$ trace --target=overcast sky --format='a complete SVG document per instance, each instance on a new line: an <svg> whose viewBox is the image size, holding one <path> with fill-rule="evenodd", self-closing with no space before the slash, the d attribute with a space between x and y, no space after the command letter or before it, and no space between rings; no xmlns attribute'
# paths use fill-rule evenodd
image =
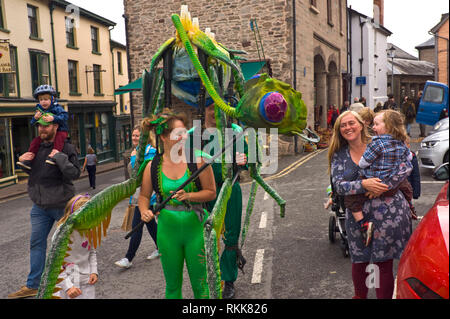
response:
<svg viewBox="0 0 450 319"><path fill-rule="evenodd" d="M384 26L394 34L388 38L388 42L393 43L410 54L419 56L415 47L432 37L427 32L439 22L442 14L449 12L449 5L448 0L384 0ZM118 23L112 32L112 39L124 44L126 44L124 21L122 15L124 11L123 0L67 0L70 2L85 9ZM347 0L347 4L357 11L369 17L373 17L373 0Z"/></svg>

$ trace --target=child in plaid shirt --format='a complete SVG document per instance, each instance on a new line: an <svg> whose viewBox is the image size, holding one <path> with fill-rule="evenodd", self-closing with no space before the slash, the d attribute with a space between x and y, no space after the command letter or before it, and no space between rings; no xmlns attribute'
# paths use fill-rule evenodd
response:
<svg viewBox="0 0 450 319"><path fill-rule="evenodd" d="M405 143L407 136L403 123L403 117L399 112L391 110L386 110L375 115L373 129L377 134L368 145L358 165L363 169L363 174L365 178L378 178L383 182L388 178L397 174L399 170L399 166L403 163L407 165L411 165L412 155ZM367 197L362 193L357 195L345 196L345 205L352 213L355 220L360 226L361 232L365 241L365 246L369 245L372 237L373 227L373 222L369 221L367 215L363 216L362 209L363 205ZM412 208L412 188L406 178L397 188L383 193L383 196L392 196L400 189Z"/></svg>

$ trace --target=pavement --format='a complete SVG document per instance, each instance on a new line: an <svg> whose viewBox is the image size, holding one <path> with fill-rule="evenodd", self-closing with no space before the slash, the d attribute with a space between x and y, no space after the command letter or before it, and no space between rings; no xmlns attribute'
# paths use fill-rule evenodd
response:
<svg viewBox="0 0 450 319"><path fill-rule="evenodd" d="M26 178L21 180L16 184L2 188L0 188L0 201L18 196L22 195L27 193L27 185L28 179ZM96 175L107 172L118 169L123 169L123 161L118 162L113 162L97 165ZM78 180L88 178L88 174L87 170L84 172L82 172Z"/></svg>

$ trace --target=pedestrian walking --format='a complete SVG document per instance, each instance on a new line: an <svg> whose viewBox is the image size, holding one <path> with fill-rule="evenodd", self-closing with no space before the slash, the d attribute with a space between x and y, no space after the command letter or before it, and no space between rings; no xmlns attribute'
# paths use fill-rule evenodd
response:
<svg viewBox="0 0 450 319"><path fill-rule="evenodd" d="M55 287L62 289L55 293L55 296L64 299L95 299L95 285L98 281L97 260L96 250L90 246L87 238L82 236L79 231L75 230L70 236L68 255L65 259L63 270L58 277L59 282ZM90 197L88 194L80 194L72 198L66 205L64 215L58 222L58 226L64 223L71 214L76 211L87 202L89 201ZM57 235L59 228L57 228L51 240Z"/></svg>
<svg viewBox="0 0 450 319"><path fill-rule="evenodd" d="M379 284L375 287L377 298L382 299L388 299L392 298L394 286L393 265L393 259L399 259L411 234L410 208L402 193L398 192L391 196L381 196L386 190L395 188L410 174L411 168L401 164L398 175L392 176L385 185L377 178L361 179L360 169L357 164L360 160L370 140L362 119L357 113L349 111L343 113L338 117L331 140L328 154L329 170L335 190L338 194L343 196L371 192L372 196L364 203L363 214L372 214L374 223L372 243L366 247L361 239L362 235L357 224L350 211L346 208L346 232L348 237L349 249L352 265L352 277L355 293L354 298L366 299L369 287L366 280L369 274L368 269L369 264L373 263L377 270Z"/></svg>
<svg viewBox="0 0 450 319"><path fill-rule="evenodd" d="M32 161L30 170L25 169L25 172L29 174L28 185L28 194L33 203L30 214L31 218L30 261L30 272L28 276L26 284L18 291L8 295L8 298L22 298L36 295L40 280L45 264L47 241L48 235L55 221L57 221L63 216L66 203L74 196L75 192L73 181L80 176L80 169L75 147L66 140L62 152L53 150L56 133L59 126L56 122L49 122L38 120L38 133L42 141L35 156L33 157L26 153L20 157L20 161ZM46 165L46 161L49 156L55 161L56 165Z"/></svg>
<svg viewBox="0 0 450 319"><path fill-rule="evenodd" d="M131 235L129 245L125 257L114 263L119 267L127 269L132 266L132 262L141 243L143 232L143 228L141 227ZM130 171L135 167L137 152L139 151L139 142L141 129L140 125L136 125L133 130L132 135L132 144L134 148L130 155L130 162L126 161L128 174L130 176ZM137 226L141 220L141 213L137 205L137 201L140 191L139 187L129 200L129 206L126 214L131 213L133 214L132 219L131 228L133 228ZM148 232L156 245L156 250L151 253L146 259L151 260L158 258L160 254L158 250L157 239L157 224L154 218L150 222L145 224ZM144 155L144 160L152 160L156 153L156 149L151 145L152 141L151 136L149 138ZM153 205L155 202L155 195L152 195L150 204ZM125 216L124 220L128 219L128 216ZM129 231L130 229L125 229Z"/></svg>
<svg viewBox="0 0 450 319"><path fill-rule="evenodd" d="M421 98L423 94L423 91L419 91L418 94L418 96L414 103L415 105L416 117L419 110L419 106ZM424 124L419 123L420 133L420 137L425 137L426 135L426 125Z"/></svg>
<svg viewBox="0 0 450 319"><path fill-rule="evenodd" d="M395 99L393 94L389 94L388 96L388 100L384 103L383 108L383 110L389 109L396 110L397 108L397 103L396 105Z"/></svg>
<svg viewBox="0 0 450 319"><path fill-rule="evenodd" d="M414 104L409 100L408 96L405 96L401 107L401 112L405 118L404 123L408 136L411 136L411 125L414 121L416 116L416 112Z"/></svg>
<svg viewBox="0 0 450 319"><path fill-rule="evenodd" d="M363 108L365 107L364 104L361 103L359 98L357 97L354 98L354 103L350 105L349 110L352 111L357 112Z"/></svg>
<svg viewBox="0 0 450 319"><path fill-rule="evenodd" d="M90 145L88 149L83 166L82 171L84 172L87 168L89 179L89 183L91 188L94 189L96 188L96 173L97 157L94 150Z"/></svg>

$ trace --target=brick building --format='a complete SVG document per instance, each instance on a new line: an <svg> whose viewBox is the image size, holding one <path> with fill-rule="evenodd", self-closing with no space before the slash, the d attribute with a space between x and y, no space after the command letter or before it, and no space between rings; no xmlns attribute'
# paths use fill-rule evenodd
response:
<svg viewBox="0 0 450 319"><path fill-rule="evenodd" d="M430 33L434 35L435 41L435 48L436 68L435 81L444 83L449 84L449 13L444 13L446 14L442 14L440 22L430 30Z"/></svg>
<svg viewBox="0 0 450 319"><path fill-rule="evenodd" d="M275 0L266 1L245 0L213 1L200 0L194 1L166 0L163 5L156 2L143 0L124 0L130 70L130 79L134 81L141 77L142 71L150 65L151 58L162 43L174 34L175 30L171 20L171 14L180 12L181 4L187 4L192 17L199 17L200 29L210 28L215 35L217 41L230 48L248 51L247 60L259 60L255 36L250 27L250 19L256 19L264 51L264 58L269 61L272 76L290 84L303 94L303 99L308 108L308 125L313 126L314 116L314 105L323 105L322 118L326 119L326 105L332 104L341 105L346 93L343 92L347 70L346 1L299 0L295 1ZM132 103L134 120L139 121L141 117L142 96L140 92L132 92Z"/></svg>

